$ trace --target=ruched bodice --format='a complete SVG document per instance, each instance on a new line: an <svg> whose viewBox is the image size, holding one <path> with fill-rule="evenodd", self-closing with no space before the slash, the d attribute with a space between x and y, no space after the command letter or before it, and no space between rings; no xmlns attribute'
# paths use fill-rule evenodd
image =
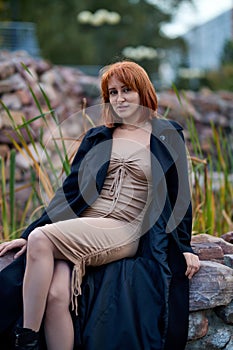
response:
<svg viewBox="0 0 233 350"><path fill-rule="evenodd" d="M112 152L107 176L100 195L93 205L84 212L82 216L95 216L109 217L133 223L135 220L138 221L150 198L151 188L151 178L150 155L149 147L143 146L135 141L120 139L119 138L113 140Z"/></svg>

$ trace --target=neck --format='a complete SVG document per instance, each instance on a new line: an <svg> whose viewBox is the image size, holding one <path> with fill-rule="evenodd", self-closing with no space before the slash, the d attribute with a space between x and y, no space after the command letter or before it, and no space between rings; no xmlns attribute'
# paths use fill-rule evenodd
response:
<svg viewBox="0 0 233 350"><path fill-rule="evenodd" d="M120 123L120 127L121 129L130 130L134 130L136 129L148 127L149 123L150 125L149 121L144 121L142 122L138 122L134 124L132 122L132 124L128 122L129 123L125 122L121 124Z"/></svg>

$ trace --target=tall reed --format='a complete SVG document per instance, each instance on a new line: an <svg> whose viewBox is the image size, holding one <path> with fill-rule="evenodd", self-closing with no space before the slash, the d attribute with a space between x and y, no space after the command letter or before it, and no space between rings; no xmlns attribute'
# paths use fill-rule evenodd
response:
<svg viewBox="0 0 233 350"><path fill-rule="evenodd" d="M18 237L28 221L32 220L43 210L44 204L42 198L42 194L50 200L59 185L61 174L54 166L53 160L44 142L44 128L49 128L48 120L52 119L58 130L58 137L53 137L52 142L62 165L62 171L67 175L70 171L70 162L64 136L58 120L52 108L49 100L44 90L39 86L48 110L44 112L40 103L30 86L28 86L39 112L37 116L27 120L23 117L20 126L16 124L9 110L1 100L0 102L6 113L17 136L17 140L9 135L14 148L10 153L7 162L0 158L1 224L3 228L2 241ZM191 158L192 168L192 178L193 224L193 234L203 232L215 235L219 235L233 229L233 208L232 204L233 190L232 174L233 170L233 157L229 141L219 128L212 125L212 147L215 152L204 156L193 118L189 115L186 119L193 151ZM20 153L30 163L31 175L30 180L22 186L17 186L15 177L16 169L16 164L15 160L16 152ZM31 125L38 119L43 120L43 124L40 129L39 145L43 150L45 156L46 166L40 160L40 151L34 137ZM29 189L29 195L23 208L19 209L16 200L16 192ZM87 121L89 126L94 126L93 122L86 112L86 106L84 101L82 113L83 120ZM25 131L34 151L29 147L22 130ZM179 93L174 87L178 100L182 103ZM9 180L7 176L7 164L9 164ZM165 114L169 119L169 109ZM37 185L40 178L40 186Z"/></svg>
<svg viewBox="0 0 233 350"><path fill-rule="evenodd" d="M191 142L193 146L194 155L192 158L193 176L193 189L192 193L194 221L193 226L194 233L199 233L203 232L218 236L233 229L233 207L232 203L233 193L233 157L230 151L229 137L223 134L221 129L218 128L212 124L212 140L209 140L212 151L204 157L202 152L200 152L201 146L198 138L193 138L193 121L187 125L191 136Z"/></svg>
<svg viewBox="0 0 233 350"><path fill-rule="evenodd" d="M70 159L73 155L69 155L66 144L66 139L63 134L61 125L57 117L43 88L38 84L39 88L44 100L46 112L39 101L30 85L28 87L39 113L38 115L28 120L23 116L20 125L16 123L10 111L4 103L0 99L0 103L6 114L15 133L16 138L9 134L8 136L14 148L10 153L9 160L9 167L10 171L8 171L8 162L0 157L0 186L1 200L0 198L1 212L0 223L3 228L2 238L0 235L0 240L6 240L18 237L26 226L28 221L32 220L38 216L44 208L45 203L44 198L49 201L53 196L60 184L62 174L68 175L70 171ZM16 152L22 155L25 160L30 164L30 180L26 184L17 187L15 178L16 168L16 161L15 163ZM53 127L58 131L57 136L53 136L53 130L51 130L51 142L60 161L61 167L57 170L54 165L53 157L49 152L45 143L44 134L44 130L50 130L51 125L50 121L52 121ZM16 200L16 193L26 189L30 191L26 202L23 208L19 209L19 205ZM86 100L83 99L82 117L85 127L96 126L86 112ZM39 120L41 121L41 126L39 132L39 140L35 141L34 133L32 127L33 123ZM22 63L25 70L31 75L30 70ZM31 148L25 138L25 131L31 146ZM68 139L78 144L81 140L77 140ZM45 159L41 159L41 148Z"/></svg>

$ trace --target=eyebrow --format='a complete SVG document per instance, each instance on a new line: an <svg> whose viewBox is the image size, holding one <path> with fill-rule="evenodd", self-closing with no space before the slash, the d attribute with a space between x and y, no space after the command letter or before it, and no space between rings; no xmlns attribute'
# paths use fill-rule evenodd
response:
<svg viewBox="0 0 233 350"><path fill-rule="evenodd" d="M110 87L109 86L108 91L117 89L114 87ZM129 87L125 84L120 87L122 88L127 87Z"/></svg>

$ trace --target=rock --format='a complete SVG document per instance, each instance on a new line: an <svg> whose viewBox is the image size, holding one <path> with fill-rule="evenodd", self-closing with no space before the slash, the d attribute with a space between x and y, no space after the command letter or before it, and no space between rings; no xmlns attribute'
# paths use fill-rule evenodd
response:
<svg viewBox="0 0 233 350"><path fill-rule="evenodd" d="M225 349L226 350L233 350L233 334L230 340Z"/></svg>
<svg viewBox="0 0 233 350"><path fill-rule="evenodd" d="M12 130L12 122L8 115L8 114L5 110L1 109L3 110L0 109L0 133L6 128L11 128ZM21 111L17 111L9 109L9 112L16 125L22 124L22 117L23 115ZM5 142L2 139L0 142L3 143ZM9 143L9 137L8 140L6 143Z"/></svg>
<svg viewBox="0 0 233 350"><path fill-rule="evenodd" d="M48 70L52 68L52 64L48 61L44 59L38 59L36 63L36 71L38 75L40 75L47 71Z"/></svg>
<svg viewBox="0 0 233 350"><path fill-rule="evenodd" d="M190 311L194 311L202 309L208 309L213 308L217 306L229 304L233 298L233 270L228 267L218 263L209 261L202 261L200 271L190 280Z"/></svg>
<svg viewBox="0 0 233 350"><path fill-rule="evenodd" d="M215 126L216 124L223 127L227 127L228 125L228 118L224 115L223 115L218 112L214 111L210 111L206 113L205 117L205 121L209 123L213 123Z"/></svg>
<svg viewBox="0 0 233 350"><path fill-rule="evenodd" d="M208 320L208 330L207 334L203 337L198 339L188 340L185 350L204 350L208 349L210 350L215 349L219 350L224 349L233 350L230 346L232 339L229 335L233 334L233 326L225 324L220 318L219 319L213 309L210 309L205 311L199 311L199 313L202 312ZM215 340L219 340L218 342Z"/></svg>
<svg viewBox="0 0 233 350"><path fill-rule="evenodd" d="M195 340L203 337L207 334L208 328L208 320L205 315L203 311L200 311L196 312L191 312L189 316L189 325L188 340Z"/></svg>
<svg viewBox="0 0 233 350"><path fill-rule="evenodd" d="M222 235L221 238L228 242L228 243L232 243L233 245L233 231L229 232L228 232Z"/></svg>
<svg viewBox="0 0 233 350"><path fill-rule="evenodd" d="M231 303L225 306L221 306L216 308L215 311L218 316L226 323L229 324L233 324L233 301L232 299Z"/></svg>
<svg viewBox="0 0 233 350"><path fill-rule="evenodd" d="M17 92L13 93L7 93L3 95L2 100L6 107L10 109L16 110L20 110L18 109L22 108L22 104L20 99L17 93Z"/></svg>
<svg viewBox="0 0 233 350"><path fill-rule="evenodd" d="M206 338L204 342L204 349L207 350L216 350L223 349L229 342L231 338L231 333L228 329L224 328L220 328L222 329L217 329L215 333L208 336Z"/></svg>
<svg viewBox="0 0 233 350"><path fill-rule="evenodd" d="M224 264L229 267L233 269L233 254L225 254L224 257Z"/></svg>
<svg viewBox="0 0 233 350"><path fill-rule="evenodd" d="M56 83L56 74L54 70L52 69L51 69L47 71L41 75L40 80L40 81L46 85L46 84L51 85L52 85Z"/></svg>
<svg viewBox="0 0 233 350"><path fill-rule="evenodd" d="M15 74L4 80L0 80L0 93L4 93L11 92L26 88L26 84L25 80L21 77L19 73L15 73Z"/></svg>
<svg viewBox="0 0 233 350"><path fill-rule="evenodd" d="M192 241L192 247L195 253L198 254L200 260L205 260L218 261L223 263L224 261L224 254L222 249L218 244L210 242L197 243L193 243Z"/></svg>
<svg viewBox="0 0 233 350"><path fill-rule="evenodd" d="M204 243L208 242L218 244L222 249L224 254L233 254L233 244L231 244L225 241L224 239L207 234L199 234L192 237L192 244L199 243Z"/></svg>
<svg viewBox="0 0 233 350"><path fill-rule="evenodd" d="M181 104L177 97L175 93L170 91L171 92L159 92L158 95L159 107L159 111L161 114L168 108L170 109L169 114L169 116L171 116L177 120L177 121L181 121L183 119L182 116L192 115L195 121L199 121L203 119L201 115L196 109L193 104L192 104L187 100L180 96L181 100Z"/></svg>
<svg viewBox="0 0 233 350"><path fill-rule="evenodd" d="M14 64L10 61L3 61L5 62L1 62L0 67L0 79L2 80L7 78L15 73L15 68Z"/></svg>
<svg viewBox="0 0 233 350"><path fill-rule="evenodd" d="M18 90L16 93L21 102L22 105L28 105L32 103L33 99L31 94L28 90L24 89L25 90L21 89L23 90Z"/></svg>

